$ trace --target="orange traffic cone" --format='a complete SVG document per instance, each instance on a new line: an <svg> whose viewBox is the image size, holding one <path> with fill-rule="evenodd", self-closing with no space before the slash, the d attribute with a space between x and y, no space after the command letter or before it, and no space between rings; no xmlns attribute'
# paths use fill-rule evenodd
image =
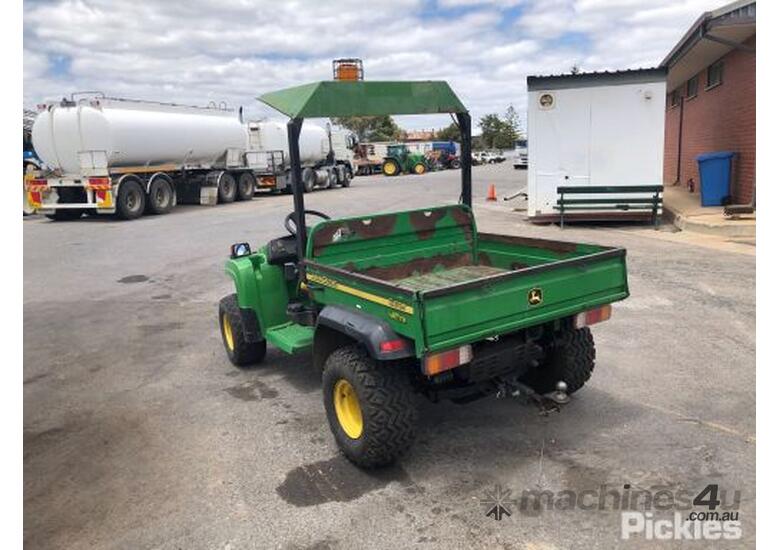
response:
<svg viewBox="0 0 780 550"><path fill-rule="evenodd" d="M496 189L494 184L490 184L489 186L487 195L486 200L489 201L496 201L497 199L496 193Z"/></svg>

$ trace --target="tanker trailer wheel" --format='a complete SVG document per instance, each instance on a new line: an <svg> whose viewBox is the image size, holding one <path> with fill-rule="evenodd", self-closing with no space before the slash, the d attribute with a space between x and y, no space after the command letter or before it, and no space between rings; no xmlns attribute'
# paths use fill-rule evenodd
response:
<svg viewBox="0 0 780 550"><path fill-rule="evenodd" d="M307 167L303 169L301 174L303 186L304 193L308 193L313 191L316 181L316 174L313 169Z"/></svg>
<svg viewBox="0 0 780 550"><path fill-rule="evenodd" d="M172 210L174 203L174 194L173 189L169 181L164 177L157 177L152 182L149 188L146 206L149 213L159 215L168 213Z"/></svg>
<svg viewBox="0 0 780 550"><path fill-rule="evenodd" d="M143 187L136 179L127 180L120 184L116 202L116 211L118 218L126 220L132 220L140 217L144 212L146 201L146 196Z"/></svg>
<svg viewBox="0 0 780 550"><path fill-rule="evenodd" d="M351 345L336 349L326 361L323 373L324 404L330 428L340 449L350 461L363 468L373 468L388 465L394 461L408 449L414 438L417 416L410 379L405 369L397 363L374 361L361 346Z"/></svg>
<svg viewBox="0 0 780 550"><path fill-rule="evenodd" d="M242 172L238 179L237 199L240 201L252 200L255 194L256 180L254 175L248 172Z"/></svg>
<svg viewBox="0 0 780 550"><path fill-rule="evenodd" d="M564 381L567 385L567 393L571 394L581 389L589 379L595 366L595 344L589 328L585 327L580 329L567 329L556 335L553 341L546 346L546 359L530 373L525 381L530 386L539 393L547 393L555 390L555 386L558 381Z"/></svg>
<svg viewBox="0 0 780 550"><path fill-rule="evenodd" d="M352 170L350 168L346 168L344 172L344 177L341 184L345 189L351 185L351 181L354 175L353 174ZM369 173L366 175L370 175L370 171Z"/></svg>
<svg viewBox="0 0 780 550"><path fill-rule="evenodd" d="M217 184L218 200L219 203L231 203L235 201L237 193L237 184L235 178L230 174L224 171L220 176Z"/></svg>
<svg viewBox="0 0 780 550"><path fill-rule="evenodd" d="M338 185L339 177L336 168L328 168L328 188L331 189L336 188Z"/></svg>

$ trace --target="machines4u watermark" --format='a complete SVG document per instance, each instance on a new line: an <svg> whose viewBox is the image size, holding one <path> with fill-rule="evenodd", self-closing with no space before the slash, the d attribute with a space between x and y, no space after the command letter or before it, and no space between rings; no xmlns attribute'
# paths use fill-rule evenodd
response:
<svg viewBox="0 0 780 550"><path fill-rule="evenodd" d="M480 504L485 516L496 521L511 517L515 511L525 515L535 515L544 511L563 511L572 510L595 511L612 511L620 513L620 537L624 540L640 538L650 540L732 540L742 538L742 529L739 509L741 497L740 490L727 490L716 484L709 484L702 488L690 490L676 486L656 485L648 487L635 487L627 483L620 486L603 484L591 490L564 490L558 491L531 489L515 493L510 489L498 484L484 491Z"/></svg>

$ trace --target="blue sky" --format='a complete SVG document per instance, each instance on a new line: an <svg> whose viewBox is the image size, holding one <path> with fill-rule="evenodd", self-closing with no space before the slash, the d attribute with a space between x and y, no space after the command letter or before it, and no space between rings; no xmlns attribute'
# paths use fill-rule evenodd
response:
<svg viewBox="0 0 780 550"><path fill-rule="evenodd" d="M24 98L26 107L80 90L103 90L107 95L204 105L210 101L225 101L234 106L242 105L250 117L275 116L253 99L262 92L308 81L330 78L333 57L362 57L367 79L443 79L448 80L475 117L505 110L510 103L524 113L526 100L525 76L566 72L575 64L583 70L608 70L656 66L700 14L724 3L704 0L659 1L643 0L398 0L377 3L361 0L272 2L248 0L131 1L119 0L39 0L25 3L24 30ZM403 117L399 121L408 128L443 126L449 122L448 117Z"/></svg>

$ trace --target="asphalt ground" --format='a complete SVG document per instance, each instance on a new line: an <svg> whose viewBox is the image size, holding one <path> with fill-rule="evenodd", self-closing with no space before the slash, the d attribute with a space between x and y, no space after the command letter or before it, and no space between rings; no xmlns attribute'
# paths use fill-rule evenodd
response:
<svg viewBox="0 0 780 550"><path fill-rule="evenodd" d="M169 215L124 222L92 217L73 222L52 222L36 215L24 220L24 539L28 548L408 548L523 548L750 547L755 541L755 259L750 243L730 243L642 225L532 226L524 220L522 200L502 201L503 195L524 189L526 174L507 164L474 168L476 214L480 230L622 246L627 248L631 297L615 306L612 320L594 327L598 361L592 380L562 412L545 418L511 400L486 399L467 405L422 403L416 445L395 467L372 473L360 472L340 456L325 420L319 379L306 355L288 356L271 348L262 366L238 371L225 357L217 325L217 302L233 289L222 268L231 242L248 241L255 247L284 233L281 220L293 208L290 196L257 196L253 202L212 207L182 206ZM648 513L655 519L669 518L664 490L694 495L717 483L722 506L738 503L741 539L697 542L621 539L621 503L608 492L650 491L658 499ZM356 178L351 188L321 191L306 196L307 206L337 216L455 203L460 189L457 171L417 176ZM604 510L559 503L566 490L578 496L604 495ZM526 491L552 491L559 507L515 502ZM497 484L512 514L498 521L487 514ZM499 202L489 203L483 199L490 182L498 188Z"/></svg>

